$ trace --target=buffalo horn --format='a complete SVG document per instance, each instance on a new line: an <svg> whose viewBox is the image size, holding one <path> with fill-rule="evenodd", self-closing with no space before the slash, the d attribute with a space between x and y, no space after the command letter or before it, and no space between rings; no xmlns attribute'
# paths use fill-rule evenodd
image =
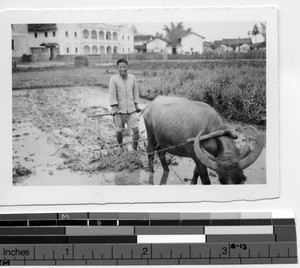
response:
<svg viewBox="0 0 300 268"><path fill-rule="evenodd" d="M256 133L255 138L257 144L255 146L251 151L252 152L248 153L245 152L250 150L248 149L243 151L241 155L241 160L239 161L239 165L241 169L244 169L251 165L259 156L261 154L263 147L263 140L262 136L259 136L255 130Z"/></svg>
<svg viewBox="0 0 300 268"><path fill-rule="evenodd" d="M202 130L197 136L194 143L194 150L197 157L204 165L211 169L216 170L217 170L218 166L216 162L210 159L206 153L204 151L200 145L200 138L203 132Z"/></svg>

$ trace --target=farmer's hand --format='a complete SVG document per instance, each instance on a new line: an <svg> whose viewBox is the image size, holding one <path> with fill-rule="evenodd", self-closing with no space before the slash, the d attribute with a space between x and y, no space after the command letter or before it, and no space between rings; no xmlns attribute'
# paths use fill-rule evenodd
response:
<svg viewBox="0 0 300 268"><path fill-rule="evenodd" d="M142 111L142 110L138 105L136 102L135 107L137 113L138 113Z"/></svg>
<svg viewBox="0 0 300 268"><path fill-rule="evenodd" d="M111 113L112 116L116 114L118 109L118 107L119 106L116 105L112 106Z"/></svg>

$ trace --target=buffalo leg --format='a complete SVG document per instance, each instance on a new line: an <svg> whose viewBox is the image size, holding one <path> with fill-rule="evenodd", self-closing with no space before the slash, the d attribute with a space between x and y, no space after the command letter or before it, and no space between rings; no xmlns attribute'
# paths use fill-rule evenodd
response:
<svg viewBox="0 0 300 268"><path fill-rule="evenodd" d="M196 183L197 185L197 181L199 176L199 172L197 166L196 166L194 170L193 177L191 181L191 184L195 185Z"/></svg>
<svg viewBox="0 0 300 268"><path fill-rule="evenodd" d="M194 170L193 178L192 179L191 184L197 184L197 181L199 175L201 180L201 181L203 185L207 185L211 184L208 173L207 168L206 166L199 161L194 161L196 162L196 166Z"/></svg>
<svg viewBox="0 0 300 268"><path fill-rule="evenodd" d="M168 163L167 165L166 158L166 151L160 151L162 152L158 152L158 155L163 167L164 172L169 172ZM161 149L158 145L157 149L159 150Z"/></svg>
<svg viewBox="0 0 300 268"><path fill-rule="evenodd" d="M149 170L150 172L154 172L154 167L153 163L154 157L154 152L157 145L156 141L153 135L149 134L148 130L147 132L148 142L147 150L148 156Z"/></svg>

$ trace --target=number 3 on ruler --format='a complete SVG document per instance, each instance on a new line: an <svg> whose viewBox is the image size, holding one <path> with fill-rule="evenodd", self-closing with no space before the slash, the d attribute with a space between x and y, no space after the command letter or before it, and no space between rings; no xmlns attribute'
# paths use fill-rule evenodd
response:
<svg viewBox="0 0 300 268"><path fill-rule="evenodd" d="M227 247L223 247L222 250L222 254L225 255L226 255L228 251L227 252Z"/></svg>

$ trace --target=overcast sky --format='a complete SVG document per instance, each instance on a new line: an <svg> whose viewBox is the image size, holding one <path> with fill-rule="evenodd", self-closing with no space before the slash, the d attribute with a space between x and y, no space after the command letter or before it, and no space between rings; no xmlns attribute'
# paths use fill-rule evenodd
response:
<svg viewBox="0 0 300 268"><path fill-rule="evenodd" d="M205 37L205 41L212 41L224 39L229 38L245 38L250 37L246 34L250 31L252 31L254 25L257 24L260 28L260 21L243 21L241 22L183 22L184 28L191 28L193 32ZM139 34L149 34L154 35L158 32L165 34L163 30L165 24L170 27L171 22L167 22L165 23L133 23L137 28ZM258 41L262 41L261 37L257 36ZM132 24L127 25L130 27ZM177 22L174 23L177 24Z"/></svg>

